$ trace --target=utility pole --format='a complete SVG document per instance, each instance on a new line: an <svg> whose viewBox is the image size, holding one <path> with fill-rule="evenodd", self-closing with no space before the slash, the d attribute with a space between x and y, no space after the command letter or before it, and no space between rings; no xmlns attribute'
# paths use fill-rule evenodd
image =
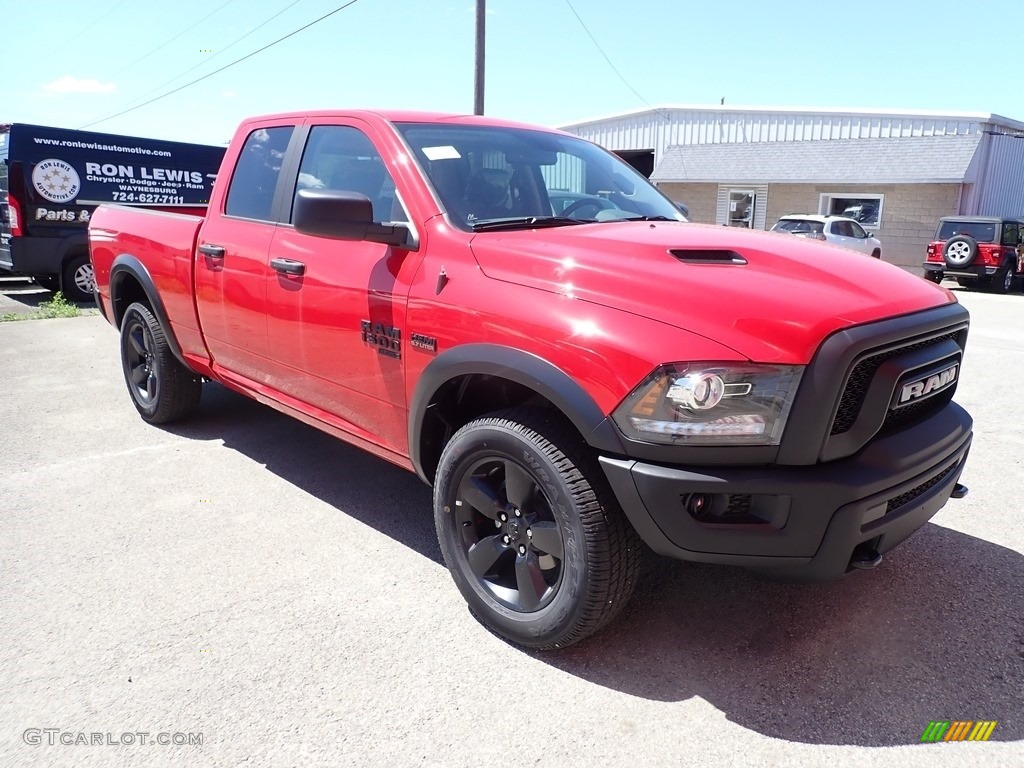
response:
<svg viewBox="0 0 1024 768"><path fill-rule="evenodd" d="M485 54L485 28L486 0L477 0L476 7L476 32L475 55L474 104L474 115L484 115Z"/></svg>

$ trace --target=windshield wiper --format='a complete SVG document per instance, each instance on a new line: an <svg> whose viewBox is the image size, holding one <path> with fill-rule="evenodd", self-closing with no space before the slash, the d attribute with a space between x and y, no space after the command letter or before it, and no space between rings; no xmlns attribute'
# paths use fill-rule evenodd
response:
<svg viewBox="0 0 1024 768"><path fill-rule="evenodd" d="M642 215L643 216L625 217L621 218L607 219L607 221L681 221L681 220L670 217L659 215L652 216Z"/></svg>
<svg viewBox="0 0 1024 768"><path fill-rule="evenodd" d="M508 229L552 227L574 225L588 223L593 223L593 220L579 219L567 217L547 216L531 216L483 221L471 225L474 232Z"/></svg>

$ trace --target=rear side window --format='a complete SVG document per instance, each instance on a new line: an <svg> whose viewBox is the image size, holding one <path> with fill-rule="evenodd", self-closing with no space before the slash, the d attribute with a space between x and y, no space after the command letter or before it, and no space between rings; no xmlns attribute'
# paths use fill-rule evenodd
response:
<svg viewBox="0 0 1024 768"><path fill-rule="evenodd" d="M773 227L773 231L783 231L800 234L821 234L824 230L824 225L822 222L790 219L782 219Z"/></svg>
<svg viewBox="0 0 1024 768"><path fill-rule="evenodd" d="M230 216L267 221L271 219L274 197L282 163L294 126L277 126L272 128L255 130L247 138L238 159L227 194L225 213Z"/></svg>
<svg viewBox="0 0 1024 768"><path fill-rule="evenodd" d="M937 235L937 240L946 240L957 235L967 235L979 242L991 243L995 241L997 228L995 223L987 222L946 221L941 223Z"/></svg>

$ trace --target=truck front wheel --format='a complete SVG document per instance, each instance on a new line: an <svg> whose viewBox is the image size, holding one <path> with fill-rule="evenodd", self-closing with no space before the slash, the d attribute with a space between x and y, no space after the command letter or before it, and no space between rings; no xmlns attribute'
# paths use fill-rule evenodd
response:
<svg viewBox="0 0 1024 768"><path fill-rule="evenodd" d="M442 555L472 613L491 630L520 645L541 649L566 647L600 630L618 614L632 594L640 567L642 544L618 505L595 458L572 425L551 411L517 408L490 415L467 424L454 435L442 453L434 488L435 519Z"/></svg>
<svg viewBox="0 0 1024 768"><path fill-rule="evenodd" d="M153 424L168 423L182 418L198 407L202 385L201 378L181 364L170 349L164 330L150 309L145 304L133 303L127 309L121 322L121 355L124 377L134 405L144 420Z"/></svg>

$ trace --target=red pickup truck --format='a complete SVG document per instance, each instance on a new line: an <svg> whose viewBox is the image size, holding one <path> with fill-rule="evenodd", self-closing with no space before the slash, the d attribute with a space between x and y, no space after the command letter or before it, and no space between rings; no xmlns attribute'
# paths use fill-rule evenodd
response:
<svg viewBox="0 0 1024 768"><path fill-rule="evenodd" d="M952 401L968 331L969 315L950 292L889 265L787 236L686 223L674 204L619 158L591 143L560 132L479 117L414 113L325 111L245 120L229 145L204 218L101 205L88 226L99 306L119 332L125 382L141 418L158 425L194 412L205 380L217 381L416 473L434 488L433 509L442 555L473 613L494 631L526 647L565 647L599 630L621 610L634 588L643 549L686 560L737 565L776 577L822 581L874 565L965 489L959 482L972 438L972 418Z"/></svg>

